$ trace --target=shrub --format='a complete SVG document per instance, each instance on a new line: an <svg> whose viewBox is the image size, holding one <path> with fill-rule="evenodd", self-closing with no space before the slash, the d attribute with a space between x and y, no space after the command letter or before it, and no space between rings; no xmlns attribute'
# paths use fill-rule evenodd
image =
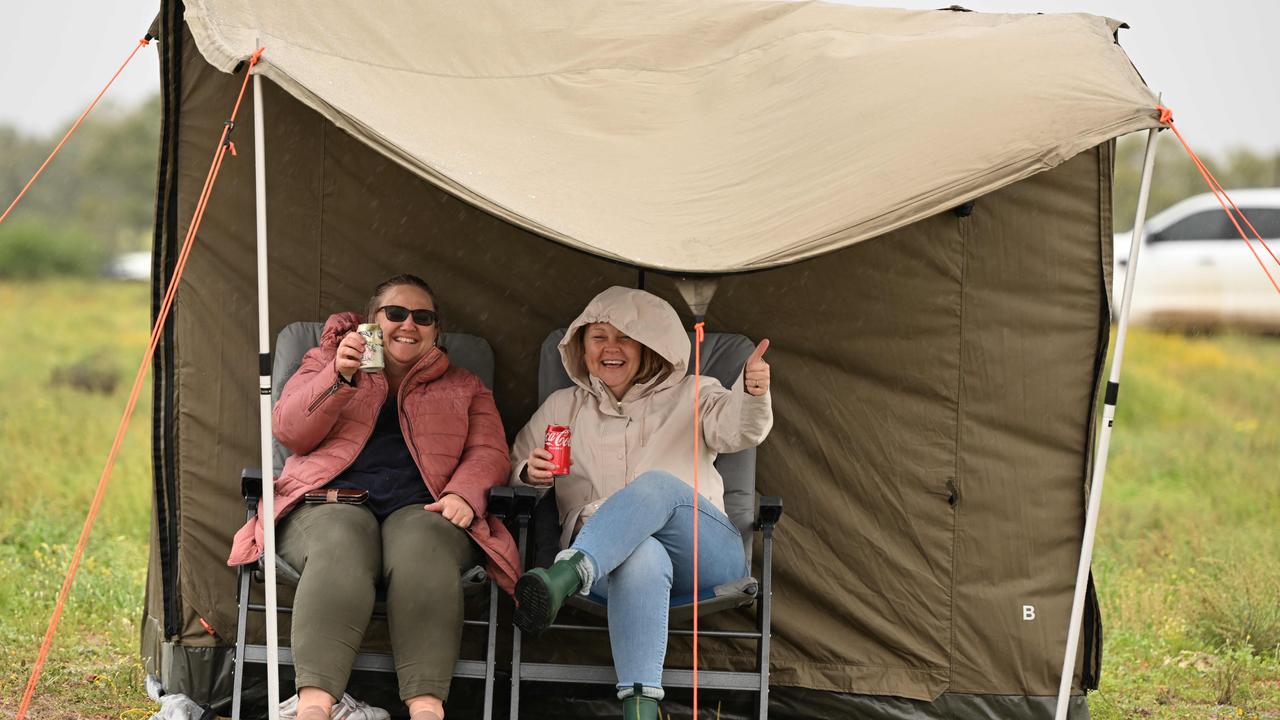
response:
<svg viewBox="0 0 1280 720"><path fill-rule="evenodd" d="M52 371L50 381L53 386L66 386L79 391L92 393L96 392L108 395L114 392L120 377L120 370L105 353L97 353L83 358L68 365L55 367Z"/></svg>
<svg viewBox="0 0 1280 720"><path fill-rule="evenodd" d="M1251 646L1259 653L1275 650L1280 644L1280 569L1265 565L1244 567L1236 565L1226 567L1220 576L1206 582L1198 589L1195 615L1192 625L1200 639L1210 646L1243 647Z"/></svg>
<svg viewBox="0 0 1280 720"><path fill-rule="evenodd" d="M0 226L0 279L29 279L56 276L92 276L99 273L105 260L101 245L92 241L85 232L73 226L58 227L32 221L19 222L9 221Z"/></svg>
<svg viewBox="0 0 1280 720"><path fill-rule="evenodd" d="M1213 667L1212 682L1215 702L1220 705L1227 705L1247 700L1249 684L1257 677L1261 664L1255 656L1255 649L1247 642L1239 644L1229 643L1221 648Z"/></svg>

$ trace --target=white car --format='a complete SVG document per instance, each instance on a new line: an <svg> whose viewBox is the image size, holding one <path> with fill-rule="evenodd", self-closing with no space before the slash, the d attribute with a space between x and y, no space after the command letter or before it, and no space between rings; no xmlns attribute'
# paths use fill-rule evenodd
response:
<svg viewBox="0 0 1280 720"><path fill-rule="evenodd" d="M124 253L115 257L109 262L104 270L104 274L107 278L125 281L149 281L152 263L152 252L148 250Z"/></svg>
<svg viewBox="0 0 1280 720"><path fill-rule="evenodd" d="M1274 331L1280 330L1280 296L1214 196L1207 193L1184 200L1148 219L1139 256L1131 313L1134 322L1153 325L1187 327L1234 325ZM1280 257L1280 188L1233 191L1232 197L1275 254ZM1115 235L1115 311L1118 316L1131 242L1131 232ZM1280 283L1280 266L1253 236L1246 225L1240 223L1269 271Z"/></svg>

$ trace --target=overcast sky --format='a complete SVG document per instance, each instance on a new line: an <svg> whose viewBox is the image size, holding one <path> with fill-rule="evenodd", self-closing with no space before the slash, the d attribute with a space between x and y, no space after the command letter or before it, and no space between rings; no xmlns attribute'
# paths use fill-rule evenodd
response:
<svg viewBox="0 0 1280 720"><path fill-rule="evenodd" d="M1280 60L1275 46L1280 20L1280 2L1236 0L971 0L960 3L974 10L994 12L1086 12L1124 19L1132 28L1121 32L1121 42L1150 86L1173 108L1179 127L1198 148L1214 151L1241 145L1267 151L1280 150ZM146 30L158 9L158 0L64 0L60 2L6 2L4 23L0 23L0 122L13 124L30 133L43 133L78 114L112 74ZM155 45L143 49L106 96L120 104L131 104L157 90L159 76ZM865 0L857 4L930 9L950 4L943 0Z"/></svg>

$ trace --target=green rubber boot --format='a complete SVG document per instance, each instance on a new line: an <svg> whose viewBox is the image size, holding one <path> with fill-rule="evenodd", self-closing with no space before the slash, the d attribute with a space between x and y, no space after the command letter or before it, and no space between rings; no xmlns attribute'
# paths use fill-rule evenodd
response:
<svg viewBox="0 0 1280 720"><path fill-rule="evenodd" d="M523 632L537 635L543 632L554 620L566 599L580 590L582 582L577 570L577 564L585 558L579 551L568 558L556 562L547 568L535 568L523 574L519 579L515 588L517 607L514 614L514 622Z"/></svg>
<svg viewBox="0 0 1280 720"><path fill-rule="evenodd" d="M622 707L623 711L623 720L660 720L659 705L658 701L654 698L642 695L642 687L637 684L633 695L623 699Z"/></svg>

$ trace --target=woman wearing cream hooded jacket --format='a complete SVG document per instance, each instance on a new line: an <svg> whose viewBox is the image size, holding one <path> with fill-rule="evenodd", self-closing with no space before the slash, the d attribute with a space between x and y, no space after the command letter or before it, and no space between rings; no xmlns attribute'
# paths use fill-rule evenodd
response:
<svg viewBox="0 0 1280 720"><path fill-rule="evenodd" d="M687 372L691 344L673 308L660 298L640 290L613 286L596 296L569 328L558 349L573 386L551 394L516 437L512 452L513 482L546 488L554 483L562 528L561 551L552 567L525 572L516 586L516 622L525 632L539 633L551 623L565 599L577 592L608 603L610 637L625 718L657 718L671 595L692 593L693 498L692 413L695 378ZM699 408L702 451L696 462L699 481L699 582L703 590L748 575L741 535L724 513L723 482L712 464L718 453L734 452L760 444L772 426L768 365L763 359L767 339L755 349L732 390L710 377L701 377ZM551 455L543 449L545 427L554 423L572 427L572 465L567 475L553 477Z"/></svg>

